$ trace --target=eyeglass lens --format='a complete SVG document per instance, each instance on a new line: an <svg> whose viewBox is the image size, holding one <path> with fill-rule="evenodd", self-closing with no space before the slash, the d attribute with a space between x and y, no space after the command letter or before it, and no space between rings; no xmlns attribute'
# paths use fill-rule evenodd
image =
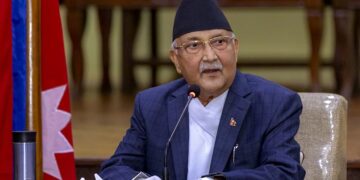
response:
<svg viewBox="0 0 360 180"><path fill-rule="evenodd" d="M224 36L219 36L221 37L216 37L212 38L207 41L205 41L195 40L184 43L182 46L185 50L188 53L192 54L196 53L205 48L205 43L209 43L210 46L215 49L219 50L223 50L228 46L230 42L233 38L232 37Z"/></svg>

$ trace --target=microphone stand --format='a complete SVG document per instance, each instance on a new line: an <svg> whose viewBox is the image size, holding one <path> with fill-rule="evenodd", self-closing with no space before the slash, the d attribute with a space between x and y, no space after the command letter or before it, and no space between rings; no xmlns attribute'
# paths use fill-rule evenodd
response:
<svg viewBox="0 0 360 180"><path fill-rule="evenodd" d="M171 134L166 144L164 158L164 169L163 174L164 180L168 180L169 178L167 163L167 161L168 149L171 141L180 123L184 114L188 107L190 102L194 97L195 99L195 95L193 96L190 92L190 96L189 94L188 99L186 105L183 110L176 124L174 129Z"/></svg>

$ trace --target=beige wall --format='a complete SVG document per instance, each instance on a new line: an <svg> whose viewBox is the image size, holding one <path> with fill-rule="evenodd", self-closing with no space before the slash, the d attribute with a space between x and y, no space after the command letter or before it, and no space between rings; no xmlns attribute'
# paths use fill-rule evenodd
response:
<svg viewBox="0 0 360 180"><path fill-rule="evenodd" d="M291 57L298 57L306 59L309 55L309 42L306 19L304 11L300 9L290 8L292 9L226 9L225 13L229 20L235 33L240 41L240 58L244 57L248 58L263 57L278 57L282 58ZM88 8L88 17L87 26L82 44L83 44L86 62L85 71L85 85L90 88L98 86L101 78L100 43L98 20L95 7ZM309 81L309 75L307 69L257 69L243 68L242 71L257 74L266 78L272 80L289 85L308 87ZM120 75L119 71L121 50L120 45L120 36L121 30L120 26L121 18L121 13L120 8L114 8L113 21L111 33L111 76L113 84L118 88ZM162 57L167 57L168 48L171 42L172 22L174 15L174 9L165 9L160 11L159 19L160 49ZM333 42L333 25L330 10L326 10L323 46L321 53L323 58L328 59L332 58ZM145 27L148 27L148 12L144 12L141 24L140 36L137 40L136 48L137 46L136 57L147 57L147 53L148 35ZM321 79L326 89L332 89L333 85L332 70L328 68L324 68L321 74ZM69 60L70 48L69 37L67 32L65 19L66 9L61 6L61 11L63 22L65 42L66 54ZM147 84L150 71L145 68L137 68L136 73L138 79L144 88ZM169 68L162 68L161 75L166 74L174 69ZM161 76L163 81L167 81L167 76Z"/></svg>

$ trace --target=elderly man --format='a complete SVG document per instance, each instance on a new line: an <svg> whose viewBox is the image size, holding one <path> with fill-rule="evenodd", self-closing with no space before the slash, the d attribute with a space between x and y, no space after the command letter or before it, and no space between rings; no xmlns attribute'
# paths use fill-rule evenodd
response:
<svg viewBox="0 0 360 180"><path fill-rule="evenodd" d="M143 178L156 179L165 178L181 180L187 179L191 180L204 178L219 179L304 179L305 172L299 162L300 147L294 138L299 126L299 118L302 108L301 100L297 94L276 84L253 75L243 74L236 70L239 43L234 34L227 20L214 0L183 0L178 8L173 27L173 43L170 52L170 58L174 64L178 73L182 74L183 78L139 93L136 98L134 111L131 121L131 126L113 156L103 164L100 176L105 179L139 179ZM191 83L200 87L200 97L188 100L188 87ZM188 108L182 113L183 108L188 104Z"/></svg>

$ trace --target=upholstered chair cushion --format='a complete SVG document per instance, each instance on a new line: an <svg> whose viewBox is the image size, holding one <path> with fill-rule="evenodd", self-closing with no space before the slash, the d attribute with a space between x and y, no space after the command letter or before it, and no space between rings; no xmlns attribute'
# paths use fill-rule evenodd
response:
<svg viewBox="0 0 360 180"><path fill-rule="evenodd" d="M296 140L299 142L303 156L303 160L302 164L306 171L305 179L312 180L341 180L346 179L346 134L347 112L347 101L341 96L335 94L323 93L299 93L303 103L303 111L300 119L300 128L296 136Z"/></svg>

